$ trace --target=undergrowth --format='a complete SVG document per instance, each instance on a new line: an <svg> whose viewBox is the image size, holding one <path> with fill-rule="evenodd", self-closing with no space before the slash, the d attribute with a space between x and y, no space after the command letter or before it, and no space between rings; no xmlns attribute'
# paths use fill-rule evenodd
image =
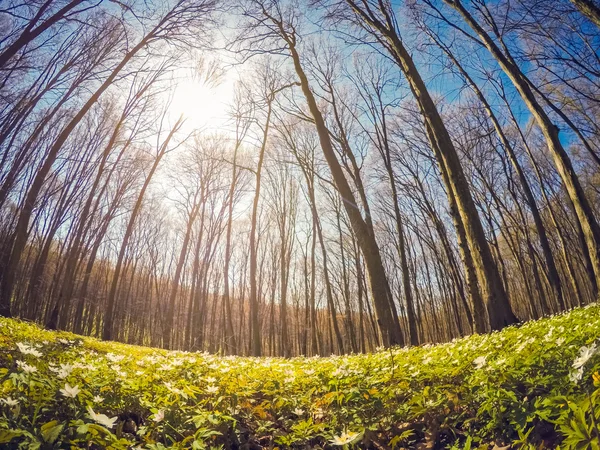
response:
<svg viewBox="0 0 600 450"><path fill-rule="evenodd" d="M373 354L285 359L237 357L161 350L100 341L63 332L51 332L21 321L0 318L0 448L64 448L162 449L167 448L280 448L469 449L509 446L520 448L600 449L597 423L600 419L600 361L595 340L600 337L600 305L589 306L487 335L475 335L444 344L382 350Z"/></svg>

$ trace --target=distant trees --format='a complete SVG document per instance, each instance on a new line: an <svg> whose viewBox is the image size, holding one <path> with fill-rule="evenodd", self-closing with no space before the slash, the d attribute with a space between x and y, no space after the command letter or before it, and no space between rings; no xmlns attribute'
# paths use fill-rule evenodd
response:
<svg viewBox="0 0 600 450"><path fill-rule="evenodd" d="M492 7L484 1L420 0L400 3L346 0L318 0L305 4L295 0L245 0L224 12L216 0L128 2L41 0L2 4L0 12L0 314L31 319L48 326L133 343L234 354L293 356L368 351L382 345L415 345L490 330L597 300L600 277L599 241L600 82L598 6L596 1L501 0ZM193 117L179 119L169 98L184 65L216 43L205 38L220 19L236 25L219 57L237 54L243 67L227 121L220 129L199 131Z"/></svg>

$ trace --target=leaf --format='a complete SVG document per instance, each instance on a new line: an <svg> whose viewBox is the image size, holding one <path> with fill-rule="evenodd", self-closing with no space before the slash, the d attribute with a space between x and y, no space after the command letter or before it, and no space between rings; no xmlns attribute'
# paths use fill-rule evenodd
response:
<svg viewBox="0 0 600 450"><path fill-rule="evenodd" d="M60 423L56 420L51 421L41 426L41 433L44 441L51 444L54 443L60 434L64 427L64 424Z"/></svg>
<svg viewBox="0 0 600 450"><path fill-rule="evenodd" d="M14 438L22 436L26 433L25 432L21 430L6 430L0 429L0 444L8 443L12 441Z"/></svg>

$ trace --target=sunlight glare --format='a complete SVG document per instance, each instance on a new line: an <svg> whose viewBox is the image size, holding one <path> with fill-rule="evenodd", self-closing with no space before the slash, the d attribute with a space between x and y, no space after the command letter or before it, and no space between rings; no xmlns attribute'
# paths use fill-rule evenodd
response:
<svg viewBox="0 0 600 450"><path fill-rule="evenodd" d="M188 77L180 81L174 90L172 101L170 107L172 115L178 117L182 114L186 120L186 127L196 129L218 128L222 127L227 119L226 115L228 106L231 102L233 94L233 84L227 76L216 86L212 86L208 83Z"/></svg>

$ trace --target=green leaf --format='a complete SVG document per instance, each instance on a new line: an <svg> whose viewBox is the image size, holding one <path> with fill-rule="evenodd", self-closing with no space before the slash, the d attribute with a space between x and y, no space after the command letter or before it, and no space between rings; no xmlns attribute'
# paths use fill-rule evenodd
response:
<svg viewBox="0 0 600 450"><path fill-rule="evenodd" d="M0 429L0 444L8 443L12 441L12 440L16 438L24 435L26 433L22 430L6 430Z"/></svg>
<svg viewBox="0 0 600 450"><path fill-rule="evenodd" d="M41 426L41 433L44 441L51 444L55 442L60 434L64 427L64 424L60 423L56 420L51 421Z"/></svg>

